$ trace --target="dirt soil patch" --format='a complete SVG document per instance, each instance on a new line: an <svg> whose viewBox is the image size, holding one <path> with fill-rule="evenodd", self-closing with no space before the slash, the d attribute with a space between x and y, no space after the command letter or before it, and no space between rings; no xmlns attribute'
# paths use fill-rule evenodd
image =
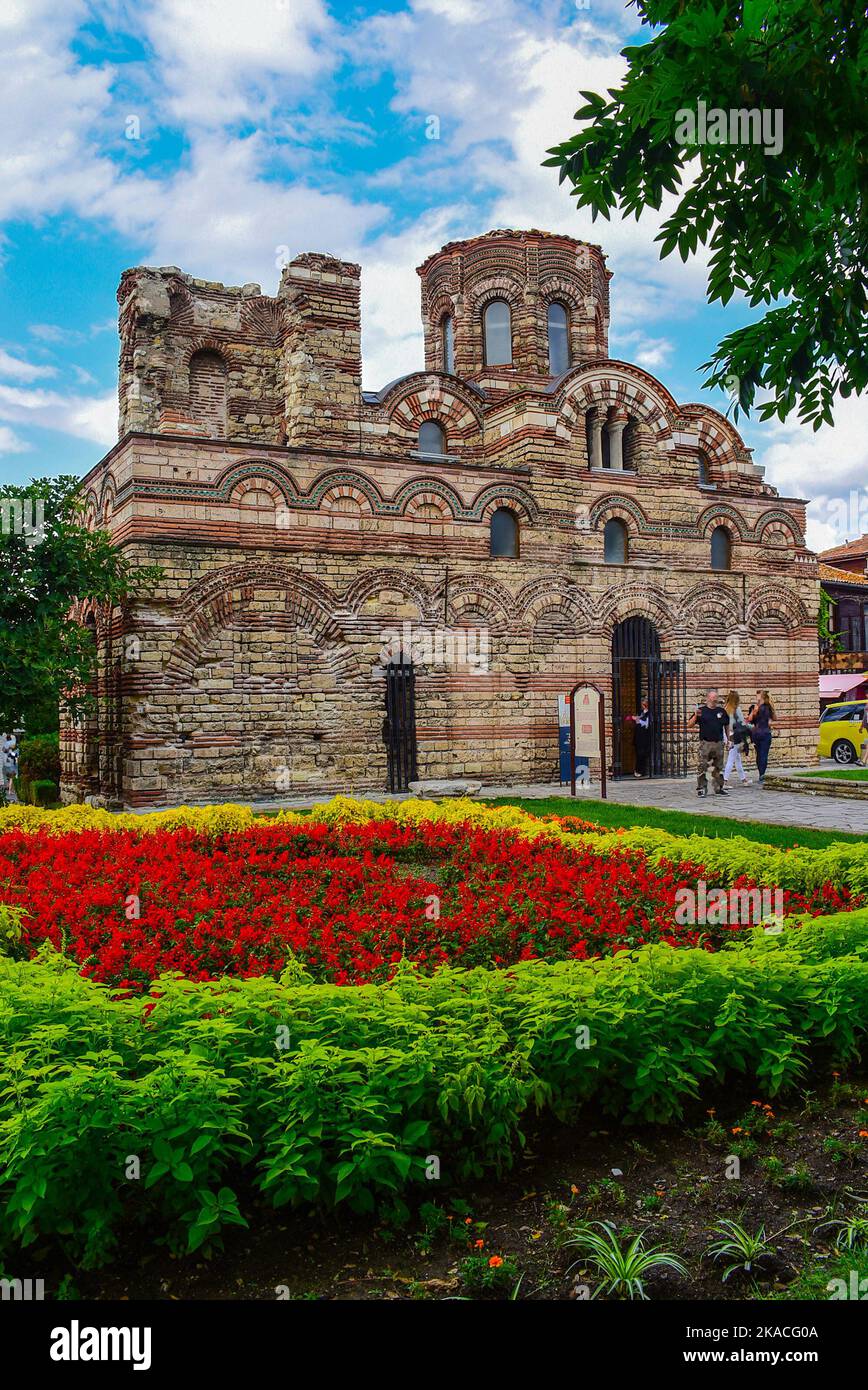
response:
<svg viewBox="0 0 868 1390"><path fill-rule="evenodd" d="M233 1234L213 1259L176 1259L143 1239L123 1249L110 1269L85 1273L59 1267L46 1272L46 1289L62 1287L67 1296L86 1298L414 1300L480 1296L462 1277L462 1260L481 1252L513 1263L520 1278L481 1297L562 1300L593 1295L600 1276L581 1264L569 1271L578 1253L566 1244L578 1221L611 1221L621 1234L645 1232L646 1243L672 1249L687 1265L687 1279L667 1270L650 1277L646 1291L654 1299L828 1298L827 1279L853 1268L868 1274L868 1254L836 1250L834 1229L817 1230L825 1221L857 1212L859 1195L868 1199L868 1081L860 1077L763 1109L764 1098L731 1093L703 1101L680 1127L628 1127L589 1111L568 1125L551 1122L527 1135L527 1145L510 1171L455 1188L433 1181L408 1213L396 1209L365 1220L348 1213L272 1210L242 1193L242 1209L252 1213L250 1229ZM751 1274L721 1279L725 1265L704 1254L716 1235L711 1228L721 1217L737 1220L752 1233L764 1225L773 1249Z"/></svg>

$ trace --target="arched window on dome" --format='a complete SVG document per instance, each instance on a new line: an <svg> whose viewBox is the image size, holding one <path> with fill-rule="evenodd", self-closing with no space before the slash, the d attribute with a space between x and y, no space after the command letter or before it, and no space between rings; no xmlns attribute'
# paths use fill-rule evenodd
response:
<svg viewBox="0 0 868 1390"><path fill-rule="evenodd" d="M718 525L711 533L711 568L715 571L726 571L731 569L732 555L732 544L730 532L726 526Z"/></svg>
<svg viewBox="0 0 868 1390"><path fill-rule="evenodd" d="M454 354L454 322L451 315L447 314L442 317L441 324L442 370L447 373L454 374L455 369Z"/></svg>
<svg viewBox="0 0 868 1390"><path fill-rule="evenodd" d="M708 459L704 453L700 453L697 460L698 478L699 485L705 486L709 485L711 481Z"/></svg>
<svg viewBox="0 0 868 1390"><path fill-rule="evenodd" d="M608 564L623 564L627 563L628 545L628 533L624 522L617 518L611 518L605 523L604 532L604 562Z"/></svg>
<svg viewBox="0 0 868 1390"><path fill-rule="evenodd" d="M446 452L446 437L442 426L435 420L425 420L420 427L418 437L418 452L432 457L442 457Z"/></svg>
<svg viewBox="0 0 868 1390"><path fill-rule="evenodd" d="M511 558L519 558L519 521L515 513L510 508L500 507L492 513L490 525L490 553L492 557Z"/></svg>
<svg viewBox="0 0 868 1390"><path fill-rule="evenodd" d="M512 361L511 311L508 303L501 299L494 299L486 305L483 316L485 366L510 365Z"/></svg>
<svg viewBox="0 0 868 1390"><path fill-rule="evenodd" d="M567 371L570 365L569 340L569 320L567 308L561 303L553 302L548 305L547 318L549 366L549 375L558 376Z"/></svg>

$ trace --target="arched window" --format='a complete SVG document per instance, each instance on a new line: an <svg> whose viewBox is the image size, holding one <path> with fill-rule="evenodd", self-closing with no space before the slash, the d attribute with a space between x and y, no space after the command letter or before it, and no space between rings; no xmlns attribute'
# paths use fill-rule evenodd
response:
<svg viewBox="0 0 868 1390"><path fill-rule="evenodd" d="M454 359L454 324L452 316L447 314L441 321L442 363L442 370L453 375L455 370Z"/></svg>
<svg viewBox="0 0 868 1390"><path fill-rule="evenodd" d="M512 361L511 316L509 305L505 300L494 299L486 306L483 317L485 365L510 365Z"/></svg>
<svg viewBox="0 0 868 1390"><path fill-rule="evenodd" d="M420 426L418 438L418 453L436 456L443 456L446 451L446 436L441 426L436 420L426 420Z"/></svg>
<svg viewBox="0 0 868 1390"><path fill-rule="evenodd" d="M625 564L627 560L627 530L625 525L619 518L610 518L606 523L604 529L604 561L608 564Z"/></svg>
<svg viewBox="0 0 868 1390"><path fill-rule="evenodd" d="M194 421L205 428L209 437L224 438L227 431L227 371L225 361L218 352L211 350L201 350L194 353L189 362L190 413Z"/></svg>
<svg viewBox="0 0 868 1390"><path fill-rule="evenodd" d="M709 467L707 458L705 454L701 453L698 458L698 481L700 485L708 485L710 481Z"/></svg>
<svg viewBox="0 0 868 1390"><path fill-rule="evenodd" d="M731 569L731 537L728 529L721 525L714 528L711 535L711 570L722 571Z"/></svg>
<svg viewBox="0 0 868 1390"><path fill-rule="evenodd" d="M554 302L548 305L547 318L548 332L549 371L552 376L557 376L568 370L570 363L568 325L568 315L566 307L562 303Z"/></svg>
<svg viewBox="0 0 868 1390"><path fill-rule="evenodd" d="M492 515L490 526L490 553L492 557L519 558L519 523L516 514L508 508L501 507L496 509Z"/></svg>

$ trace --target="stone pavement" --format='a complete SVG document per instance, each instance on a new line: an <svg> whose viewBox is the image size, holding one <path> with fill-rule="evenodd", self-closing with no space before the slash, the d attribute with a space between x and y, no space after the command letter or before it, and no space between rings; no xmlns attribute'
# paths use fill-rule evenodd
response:
<svg viewBox="0 0 868 1390"><path fill-rule="evenodd" d="M680 811L705 817L713 816L868 835L868 798L864 803L849 798L772 790L759 787L755 780L749 786L733 785L726 796L707 795L704 799L696 796L695 774L683 779L625 779L608 782L608 799L616 803ZM553 783L514 786L484 785L476 800L499 798L518 799L569 798L569 787ZM331 794L310 797L248 802L255 811L265 813L285 809L305 810L332 798ZM361 791L347 794L383 803L407 799L407 793ZM583 799L599 799L600 783L595 783L587 790L578 789L573 803L579 815ZM834 766L823 759L823 765Z"/></svg>
<svg viewBox="0 0 868 1390"><path fill-rule="evenodd" d="M799 792L778 791L759 786L755 779L747 787L737 783L729 788L726 796L710 794L703 798L696 796L696 778L694 774L682 779L624 779L608 782L607 793L610 802L680 811L705 817L713 816L868 835L868 799L862 802L847 798ZM514 797L537 798L569 795L569 786L539 785L522 787L484 787L480 797ZM578 787L574 802L578 809L584 798L598 799L600 795L599 783L594 783L587 792Z"/></svg>

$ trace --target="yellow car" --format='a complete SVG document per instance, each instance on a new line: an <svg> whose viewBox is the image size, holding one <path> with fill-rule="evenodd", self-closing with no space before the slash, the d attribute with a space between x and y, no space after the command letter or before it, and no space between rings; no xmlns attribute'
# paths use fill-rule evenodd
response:
<svg viewBox="0 0 868 1390"><path fill-rule="evenodd" d="M853 764L859 761L861 743L868 735L859 731L865 708L865 701L847 701L828 705L821 715L819 731L818 756L830 758L840 764Z"/></svg>

